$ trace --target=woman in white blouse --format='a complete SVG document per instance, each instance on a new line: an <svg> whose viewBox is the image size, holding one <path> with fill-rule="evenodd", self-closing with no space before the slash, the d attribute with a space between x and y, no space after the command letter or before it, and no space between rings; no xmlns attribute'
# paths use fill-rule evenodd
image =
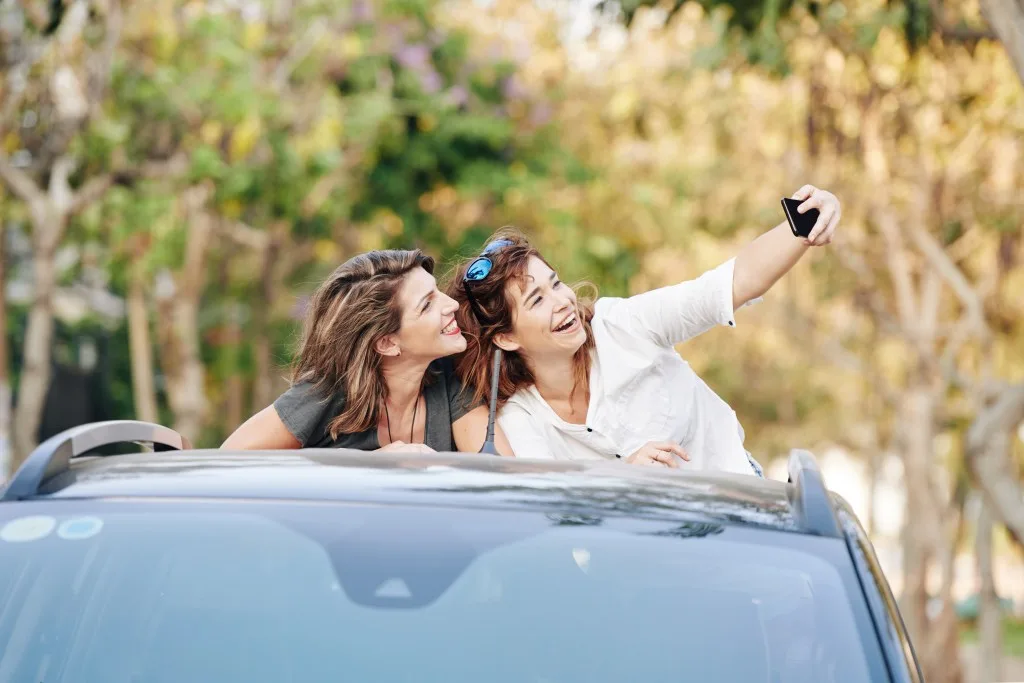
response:
<svg viewBox="0 0 1024 683"><path fill-rule="evenodd" d="M500 408L497 420L516 456L581 460L621 459L631 463L761 474L743 446L743 432L733 410L695 374L673 347L718 325L735 326L734 311L760 297L812 247L830 243L840 218L840 204L833 194L807 185L792 196L802 201L799 212L818 208L820 216L808 238L795 237L785 222L750 242L735 257L695 279L626 298L583 299L561 281L549 262L515 230L501 230L478 258L457 268L448 293L461 304L456 318L470 345L456 364L464 385L475 387L478 401L490 393L491 348L503 349L498 391Z"/></svg>

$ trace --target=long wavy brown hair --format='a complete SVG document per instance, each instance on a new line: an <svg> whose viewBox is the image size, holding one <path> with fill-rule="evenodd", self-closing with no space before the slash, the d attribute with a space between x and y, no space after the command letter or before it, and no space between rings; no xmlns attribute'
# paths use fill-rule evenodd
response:
<svg viewBox="0 0 1024 683"><path fill-rule="evenodd" d="M432 275L435 261L418 250L378 250L357 255L338 267L313 294L306 317L298 354L293 367L292 382L311 382L318 394L326 398L340 391L346 396L343 410L328 426L331 437L336 439L338 434L362 432L376 425L380 406L389 394L382 370L382 357L375 348L377 341L400 330L402 313L397 300L397 294L403 278L415 268L422 268Z"/></svg>
<svg viewBox="0 0 1024 683"><path fill-rule="evenodd" d="M517 304L506 285L513 280L525 285L529 258L535 257L552 266L517 228L506 226L492 235L487 244L499 239L506 239L512 243L487 254L493 264L491 272L482 280L471 283L474 298L487 320L481 321L469 303L463 280L467 269L477 256L461 260L448 277L447 294L458 302L457 321L467 340L467 349L457 358L456 369L465 387L473 389L473 402L478 403L490 395L491 373L495 336L513 331L513 312ZM596 290L590 283L580 283L572 286L577 295L578 314L586 331L586 340L574 357L574 382L571 397L580 389L588 386L592 350L594 345L591 323ZM519 352L503 352L498 385L499 404L504 404L517 390L533 385L536 381L523 356ZM583 290L590 290L584 297Z"/></svg>

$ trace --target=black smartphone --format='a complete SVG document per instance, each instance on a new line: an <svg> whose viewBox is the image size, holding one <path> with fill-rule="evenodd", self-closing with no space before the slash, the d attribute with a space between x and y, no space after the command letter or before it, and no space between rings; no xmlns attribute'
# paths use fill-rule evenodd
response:
<svg viewBox="0 0 1024 683"><path fill-rule="evenodd" d="M804 238L808 237L816 222L820 213L818 209L811 209L801 215L797 209L804 201L788 198L783 198L782 203L788 221L795 236Z"/></svg>

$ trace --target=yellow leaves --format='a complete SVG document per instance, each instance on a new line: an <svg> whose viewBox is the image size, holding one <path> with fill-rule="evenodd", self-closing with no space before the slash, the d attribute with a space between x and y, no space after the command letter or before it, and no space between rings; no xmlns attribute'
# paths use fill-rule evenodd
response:
<svg viewBox="0 0 1024 683"><path fill-rule="evenodd" d="M760 136L757 141L759 150L769 159L779 159L787 149L790 141L784 136L782 132L776 130Z"/></svg>
<svg viewBox="0 0 1024 683"><path fill-rule="evenodd" d="M605 114L613 121L618 122L622 122L632 117L637 108L639 101L636 90L628 87L617 91L616 93L612 95L605 109Z"/></svg>
<svg viewBox="0 0 1024 683"><path fill-rule="evenodd" d="M843 72L845 65L845 57L839 50L833 47L827 50L824 57L824 62L826 69L834 74L840 74Z"/></svg>
<svg viewBox="0 0 1024 683"><path fill-rule="evenodd" d="M519 188L511 188L504 193L504 202L510 207L514 209L522 207L525 203L525 195Z"/></svg>
<svg viewBox="0 0 1024 683"><path fill-rule="evenodd" d="M296 149L303 158L308 158L318 153L341 148L345 127L340 113L330 113L318 118L308 133L297 138L295 142Z"/></svg>
<svg viewBox="0 0 1024 683"><path fill-rule="evenodd" d="M163 60L168 60L173 56L180 42L180 37L177 30L176 22L172 21L166 21L159 24L156 28L153 44L157 58Z"/></svg>
<svg viewBox="0 0 1024 683"><path fill-rule="evenodd" d="M417 128L422 132L430 132L436 128L438 121L437 117L428 113L422 113L417 118Z"/></svg>
<svg viewBox="0 0 1024 683"><path fill-rule="evenodd" d="M883 87L892 88L900 83L909 60L909 55L904 41L898 31L891 27L886 27L880 32L872 52L873 62L871 71L875 82Z"/></svg>
<svg viewBox="0 0 1024 683"><path fill-rule="evenodd" d="M221 203L220 207L220 211L223 216L230 219L237 219L241 217L244 207L240 200L232 198Z"/></svg>
<svg viewBox="0 0 1024 683"><path fill-rule="evenodd" d="M857 138L860 134L861 128L860 124L861 120L861 116L860 112L853 108L845 108L838 113L837 126L844 135L849 138Z"/></svg>
<svg viewBox="0 0 1024 683"><path fill-rule="evenodd" d="M368 251L382 249L385 245L382 235L378 232L371 230L360 230L358 243L360 251Z"/></svg>
<svg viewBox="0 0 1024 683"><path fill-rule="evenodd" d="M941 132L943 120L943 115L939 106L932 104L928 104L918 109L914 116L914 120L919 136L925 140L933 140L939 136Z"/></svg>
<svg viewBox="0 0 1024 683"><path fill-rule="evenodd" d="M12 154L20 148L20 138L13 130L8 132L6 136L4 136L2 143L2 147L5 154Z"/></svg>
<svg viewBox="0 0 1024 683"><path fill-rule="evenodd" d="M262 46L266 36L267 28L265 21L256 20L246 22L243 30L242 43L247 50L254 50Z"/></svg>
<svg viewBox="0 0 1024 683"><path fill-rule="evenodd" d="M362 40L358 34L350 32L343 36L339 43L339 48L342 55L347 59L355 59L362 56L365 51Z"/></svg>
<svg viewBox="0 0 1024 683"><path fill-rule="evenodd" d="M431 192L426 193L421 196L419 200L419 205L422 210L428 212L443 212L449 210L458 200L458 195L455 189L446 185L438 187Z"/></svg>
<svg viewBox="0 0 1024 683"><path fill-rule="evenodd" d="M603 235L592 235L587 242L587 248L589 252L598 258L607 260L612 258L618 253L619 249L615 241L610 237Z"/></svg>
<svg viewBox="0 0 1024 683"><path fill-rule="evenodd" d="M313 248L314 258L321 263L333 263L339 261L341 254L338 246L333 240L325 239L320 239L315 242Z"/></svg>
<svg viewBox="0 0 1024 683"><path fill-rule="evenodd" d="M382 209L376 211L372 217L369 226L371 230L379 231L391 237L396 237L402 234L404 223L400 216L399 216L390 209Z"/></svg>
<svg viewBox="0 0 1024 683"><path fill-rule="evenodd" d="M223 126L219 121L213 120L206 120L201 126L199 132L199 136L203 143L207 145L214 146L218 146L223 134Z"/></svg>
<svg viewBox="0 0 1024 683"><path fill-rule="evenodd" d="M232 162L237 162L247 157L251 152L261 135L262 131L262 123L258 116L251 114L246 116L240 124L233 130L228 152L229 158Z"/></svg>

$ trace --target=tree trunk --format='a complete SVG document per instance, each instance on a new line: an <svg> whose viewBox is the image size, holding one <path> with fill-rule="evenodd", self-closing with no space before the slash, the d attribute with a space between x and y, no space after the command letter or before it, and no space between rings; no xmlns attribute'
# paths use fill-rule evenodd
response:
<svg viewBox="0 0 1024 683"><path fill-rule="evenodd" d="M134 408L137 419L156 423L159 418L154 380L155 370L152 352L152 345L145 292L144 275L137 261L132 265L129 277L127 311Z"/></svg>
<svg viewBox="0 0 1024 683"><path fill-rule="evenodd" d="M877 438L872 444L870 451L867 455L868 492L868 501L865 519L865 529L869 537L874 537L876 524L876 515L877 499L881 462L889 453L879 450Z"/></svg>
<svg viewBox="0 0 1024 683"><path fill-rule="evenodd" d="M994 518L988 503L983 501L977 524L975 549L980 582L979 595L978 629L979 633L979 663L978 680L988 682L1002 681L1002 617L994 580L993 561L993 542Z"/></svg>
<svg viewBox="0 0 1024 683"><path fill-rule="evenodd" d="M11 461L11 391L9 370L10 366L7 338L6 277L6 252L5 247L6 237L3 220L0 216L0 482L4 481L11 473L10 469Z"/></svg>
<svg viewBox="0 0 1024 683"><path fill-rule="evenodd" d="M205 393L204 368L201 357L198 314L201 295L204 288L206 257L213 230L213 219L205 209L205 203L212 194L212 187L207 185L191 188L183 194L181 203L187 236L184 264L177 276L169 278L169 285L160 297L162 360L167 384L168 399L174 414L174 429L196 443L200 441L207 405Z"/></svg>
<svg viewBox="0 0 1024 683"><path fill-rule="evenodd" d="M1014 66L1020 80L1024 84L1024 3L1020 0L981 0L981 8L983 14L1002 44Z"/></svg>
<svg viewBox="0 0 1024 683"><path fill-rule="evenodd" d="M924 643L928 623L926 610L928 597L927 578L929 565L934 558L934 534L931 527L935 522L936 511L931 498L932 458L932 446L934 435L934 404L930 388L918 385L907 392L903 412L904 445L903 449L904 479L907 492L905 524L903 533L904 553L904 582L902 600L904 617L912 638L917 642Z"/></svg>
<svg viewBox="0 0 1024 683"><path fill-rule="evenodd" d="M255 380L250 414L254 414L271 403L273 399L273 374L277 369L273 359L270 336L271 332L271 317L279 287L280 280L283 275L281 266L278 261L287 227L283 226L274 226L271 230L271 237L264 251L262 273L260 287L260 300L254 308L254 323L256 338L254 348Z"/></svg>
<svg viewBox="0 0 1024 683"><path fill-rule="evenodd" d="M56 268L55 263L56 241L51 236L63 234L63 226L52 222L63 223L67 218L48 212L46 220L49 224L36 223L33 227L36 236L33 255L34 295L28 318L24 342L22 375L20 379L18 400L14 413L14 461L12 466L16 469L37 444L38 435L45 398L48 391L51 371L51 349L54 326L54 296L56 284Z"/></svg>
<svg viewBox="0 0 1024 683"><path fill-rule="evenodd" d="M959 497L957 503L956 514L951 516L950 524L942 528L943 535L938 540L942 545L935 548L941 559L942 583L939 594L942 602L941 610L938 616L928 624L926 636L924 666L925 679L931 683L960 683L963 677L959 649L959 621L956 614L953 596L953 587L956 576L956 566L955 561L956 551L963 534L963 509L964 497Z"/></svg>
<svg viewBox="0 0 1024 683"><path fill-rule="evenodd" d="M228 317L226 328L226 333L220 342L222 346L221 351L224 359L223 370L226 375L223 413L229 432L241 424L244 419L243 413L246 409L244 395L244 381L242 376L240 359L243 336L241 328L241 316L237 305L231 305L227 313Z"/></svg>
<svg viewBox="0 0 1024 683"><path fill-rule="evenodd" d="M196 443L204 424L206 401L204 389L204 371L199 352L197 315L198 307L196 302L188 301L177 294L162 301L159 307L161 318L164 322L161 335L161 359L166 380L168 401L174 415L174 429Z"/></svg>

